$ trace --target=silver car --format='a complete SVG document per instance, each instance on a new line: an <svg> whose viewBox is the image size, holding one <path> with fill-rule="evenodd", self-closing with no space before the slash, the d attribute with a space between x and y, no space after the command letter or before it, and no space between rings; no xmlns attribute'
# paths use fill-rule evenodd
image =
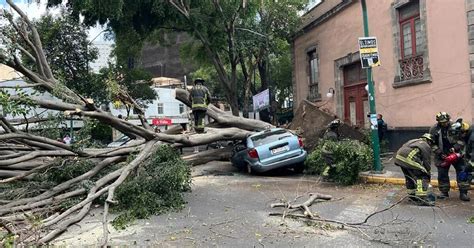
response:
<svg viewBox="0 0 474 248"><path fill-rule="evenodd" d="M307 156L307 152L303 148L303 144L302 139L285 129L279 128L274 128L251 135L241 142L234 146L233 150L233 154L231 158L232 164L239 169L247 169L248 171L263 172L279 168L287 167L292 168L297 172L302 172L304 169L304 162Z"/></svg>

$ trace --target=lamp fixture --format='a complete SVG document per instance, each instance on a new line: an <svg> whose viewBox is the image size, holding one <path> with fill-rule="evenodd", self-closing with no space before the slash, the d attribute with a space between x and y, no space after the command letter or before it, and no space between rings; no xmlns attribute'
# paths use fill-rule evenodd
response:
<svg viewBox="0 0 474 248"><path fill-rule="evenodd" d="M328 89L328 93L325 95L329 98L332 98L333 97L335 93L335 89L331 87Z"/></svg>

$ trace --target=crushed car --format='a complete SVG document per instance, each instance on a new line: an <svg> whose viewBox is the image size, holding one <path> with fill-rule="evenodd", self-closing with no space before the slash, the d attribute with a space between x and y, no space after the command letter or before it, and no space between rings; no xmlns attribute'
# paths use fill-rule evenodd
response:
<svg viewBox="0 0 474 248"><path fill-rule="evenodd" d="M304 169L304 162L307 156L307 152L303 148L303 142L301 138L287 130L282 128L274 128L256 133L249 136L244 140L238 143L233 147L233 151L231 159L232 164L239 169L251 172L256 172L260 173L280 168L293 168L295 172L302 172Z"/></svg>

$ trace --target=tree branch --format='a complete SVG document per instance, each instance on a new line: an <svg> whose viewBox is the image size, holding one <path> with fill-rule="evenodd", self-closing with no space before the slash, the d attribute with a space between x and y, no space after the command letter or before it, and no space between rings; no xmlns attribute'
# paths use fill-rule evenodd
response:
<svg viewBox="0 0 474 248"><path fill-rule="evenodd" d="M25 13L16 5L10 0L7 0L7 2L20 16L23 21L26 22L32 33L34 43L33 44L34 46L37 50L39 58L39 63L41 63L44 69L44 75L49 79L54 79L53 75L45 56L43 50L41 42L40 37L35 27L31 22Z"/></svg>

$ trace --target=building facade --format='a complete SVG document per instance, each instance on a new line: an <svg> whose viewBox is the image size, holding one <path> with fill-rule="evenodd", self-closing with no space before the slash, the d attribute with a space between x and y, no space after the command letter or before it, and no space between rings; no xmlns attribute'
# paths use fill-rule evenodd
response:
<svg viewBox="0 0 474 248"><path fill-rule="evenodd" d="M196 69L195 66L185 59L183 60L180 55L180 50L182 46L191 41L191 38L185 33L176 32L172 33L165 33L163 34L166 44L154 43L146 43L142 49L137 65L138 67L142 68L152 74L153 77L163 77L178 78L183 80L185 75L189 76L189 73Z"/></svg>
<svg viewBox="0 0 474 248"><path fill-rule="evenodd" d="M145 113L145 117L148 123L154 125L161 130L165 130L174 125L188 124L190 117L189 110L187 106L181 102L175 99L175 88L171 87L154 85L153 88L156 93L157 98L150 102L144 107ZM109 105L112 115L117 116L121 115L126 118L127 114L125 107L116 107L111 103ZM129 117L129 121L136 124L140 124L140 122L137 115L131 112Z"/></svg>
<svg viewBox="0 0 474 248"><path fill-rule="evenodd" d="M441 110L450 113L453 119L459 117L472 123L474 112L473 86L474 70L474 0L366 0L369 24L369 34L376 37L382 66L373 69L373 77L377 112L382 114L391 131L416 130L424 131L435 122L435 114ZM358 38L363 36L362 10L360 0L324 0L303 16L304 23L292 42L293 78L295 109L304 99L316 103L353 125L367 128L369 107L366 86L367 77L366 70L361 68L358 47Z"/></svg>
<svg viewBox="0 0 474 248"><path fill-rule="evenodd" d="M99 42L93 42L90 46L97 49L98 52L96 60L90 62L89 65L93 72L95 73L99 73L100 69L109 67L109 64L115 64L115 57L111 57L112 51L113 53L113 48L114 44L109 42L97 41Z"/></svg>

